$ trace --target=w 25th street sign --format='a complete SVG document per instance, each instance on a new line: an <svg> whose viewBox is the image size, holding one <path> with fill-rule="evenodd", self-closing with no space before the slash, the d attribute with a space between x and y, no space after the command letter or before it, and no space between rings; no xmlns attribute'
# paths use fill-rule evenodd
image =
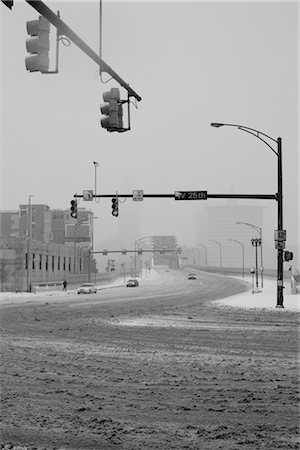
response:
<svg viewBox="0 0 300 450"><path fill-rule="evenodd" d="M175 191L174 196L176 201L177 200L207 200L207 191Z"/></svg>

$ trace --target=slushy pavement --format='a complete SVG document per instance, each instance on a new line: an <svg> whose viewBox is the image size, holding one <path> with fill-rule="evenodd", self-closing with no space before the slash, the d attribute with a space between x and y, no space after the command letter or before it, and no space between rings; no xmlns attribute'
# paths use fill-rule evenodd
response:
<svg viewBox="0 0 300 450"><path fill-rule="evenodd" d="M243 278L239 277L231 277L243 281L249 284L250 290L221 300L214 301L215 306L226 306L250 309L256 308L263 309L276 309L276 311L296 311L300 312L300 294L291 294L290 282L285 281L285 286L283 294L284 298L283 304L284 308L276 308L277 300L277 279L264 278L263 283L263 289L260 288L261 292L252 294L252 281L251 277L247 277ZM259 287L260 285L260 279L259 281Z"/></svg>
<svg viewBox="0 0 300 450"><path fill-rule="evenodd" d="M251 285L252 281L251 277L231 277L247 283L250 290L236 295L219 300L213 301L214 306L225 306L252 309L252 308L265 309L273 309L277 311L296 311L300 312L300 294L291 294L290 283L285 281L284 298L284 308L276 308L277 298L277 280L265 278L264 283L263 290L258 293L252 294ZM64 297L68 294L75 293L76 289L69 288L66 293L61 290L45 291L37 291L37 294L24 292L17 293L11 292L0 292L0 304L13 303L20 303L25 301L29 301L37 297ZM100 290L118 287L126 285L123 277L111 282L97 285L97 289ZM144 279L136 278L143 283L152 283L156 281L158 284L162 274L153 269L149 275ZM128 277L125 278L127 282Z"/></svg>

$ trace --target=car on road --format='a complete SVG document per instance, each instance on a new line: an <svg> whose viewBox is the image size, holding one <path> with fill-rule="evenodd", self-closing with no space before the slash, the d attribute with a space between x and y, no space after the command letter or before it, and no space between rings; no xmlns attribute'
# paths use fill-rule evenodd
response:
<svg viewBox="0 0 300 450"><path fill-rule="evenodd" d="M134 279L129 279L126 284L127 287L135 287L139 286L139 284L138 280Z"/></svg>
<svg viewBox="0 0 300 450"><path fill-rule="evenodd" d="M84 283L77 289L77 293L80 294L82 293L85 294L97 293L97 287L92 283Z"/></svg>
<svg viewBox="0 0 300 450"><path fill-rule="evenodd" d="M196 280L197 278L195 274L191 273L188 275L188 279L191 280Z"/></svg>

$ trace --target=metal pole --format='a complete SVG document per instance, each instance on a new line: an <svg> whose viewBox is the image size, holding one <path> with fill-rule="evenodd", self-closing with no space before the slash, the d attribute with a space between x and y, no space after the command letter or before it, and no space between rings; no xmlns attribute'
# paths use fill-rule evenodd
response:
<svg viewBox="0 0 300 450"><path fill-rule="evenodd" d="M41 1L36 0L32 1L28 0L25 0L28 4L36 10L59 30L60 35L64 35L70 40L78 47L95 62L99 67L101 72L106 72L120 84L123 88L127 90L129 96L135 97L137 101L141 101L141 97L104 61L100 57L97 53L90 48L76 33L72 30L45 4Z"/></svg>
<svg viewBox="0 0 300 450"><path fill-rule="evenodd" d="M27 291L31 293L31 263L32 265L31 256L32 234L32 211L31 198L35 195L29 195L28 200L28 233L27 254Z"/></svg>
<svg viewBox="0 0 300 450"><path fill-rule="evenodd" d="M282 181L282 139L279 137L277 140L277 146L278 152L277 150L278 164L278 200L277 198L278 204L278 231L283 230L283 204ZM283 301L283 249L278 248L277 253L277 303L276 308L284 308Z"/></svg>
<svg viewBox="0 0 300 450"><path fill-rule="evenodd" d="M262 228L260 228L260 232L261 246L261 288L263 288L263 274L264 270L263 263L263 247L262 232Z"/></svg>
<svg viewBox="0 0 300 450"><path fill-rule="evenodd" d="M255 270L256 276L256 288L258 291L259 286L258 285L258 254L257 245L258 243L256 239L255 241L255 246L256 262L256 272Z"/></svg>
<svg viewBox="0 0 300 450"><path fill-rule="evenodd" d="M244 245L242 242L242 275L244 279L244 270L245 272L244 268L245 270L244 263L244 259L245 261L244 254Z"/></svg>
<svg viewBox="0 0 300 450"><path fill-rule="evenodd" d="M136 278L136 254L137 242L135 239L135 246L134 261L134 278Z"/></svg>

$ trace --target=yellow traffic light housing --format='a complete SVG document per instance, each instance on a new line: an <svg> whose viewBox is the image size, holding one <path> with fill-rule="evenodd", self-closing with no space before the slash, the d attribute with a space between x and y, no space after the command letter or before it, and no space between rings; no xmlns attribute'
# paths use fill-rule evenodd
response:
<svg viewBox="0 0 300 450"><path fill-rule="evenodd" d="M32 36L26 39L26 48L30 55L25 58L26 69L30 72L40 71L42 73L47 73L49 68L49 55L50 41L49 37L50 33L50 23L43 17L39 15L39 19L26 22L27 29L27 33Z"/></svg>

